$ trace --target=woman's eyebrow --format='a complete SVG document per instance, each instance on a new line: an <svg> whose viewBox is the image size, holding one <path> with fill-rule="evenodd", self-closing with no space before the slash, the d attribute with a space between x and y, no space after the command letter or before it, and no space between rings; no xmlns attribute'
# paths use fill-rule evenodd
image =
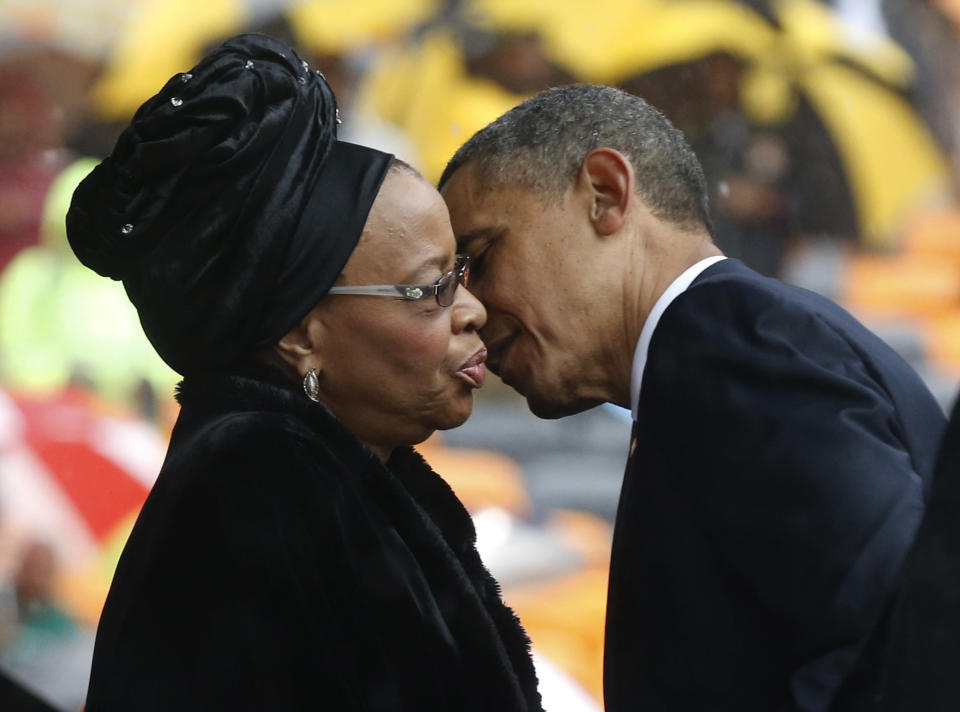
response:
<svg viewBox="0 0 960 712"><path fill-rule="evenodd" d="M423 261L413 270L406 275L402 283L407 284L415 283L418 277L431 268L436 268L442 272L449 260L449 255L440 253Z"/></svg>

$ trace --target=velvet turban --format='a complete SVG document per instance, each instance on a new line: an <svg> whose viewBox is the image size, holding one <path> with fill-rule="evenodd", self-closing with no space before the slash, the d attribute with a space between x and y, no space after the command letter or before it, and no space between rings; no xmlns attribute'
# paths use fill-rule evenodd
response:
<svg viewBox="0 0 960 712"><path fill-rule="evenodd" d="M261 35L240 35L213 50L191 71L175 76L139 109L110 154L76 189L67 218L68 241L81 262L102 275L121 281L138 312L144 331L162 358L179 373L220 368L248 357L253 350L274 343L300 322L333 285L359 238L371 206L390 164L391 155L336 140L337 110L335 97L325 80L282 43Z"/></svg>

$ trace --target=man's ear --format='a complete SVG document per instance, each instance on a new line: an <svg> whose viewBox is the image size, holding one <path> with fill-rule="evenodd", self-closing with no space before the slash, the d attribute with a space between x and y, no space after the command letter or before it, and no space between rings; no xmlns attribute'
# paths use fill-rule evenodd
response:
<svg viewBox="0 0 960 712"><path fill-rule="evenodd" d="M316 308L305 316L303 320L280 339L273 347L274 354L289 369L301 377L311 368L322 371L320 348L322 339L323 325Z"/></svg>
<svg viewBox="0 0 960 712"><path fill-rule="evenodd" d="M589 201L589 218L598 234L606 236L616 233L623 225L634 196L634 173L629 161L622 153L610 148L599 148L590 152L583 160L579 181L584 199Z"/></svg>

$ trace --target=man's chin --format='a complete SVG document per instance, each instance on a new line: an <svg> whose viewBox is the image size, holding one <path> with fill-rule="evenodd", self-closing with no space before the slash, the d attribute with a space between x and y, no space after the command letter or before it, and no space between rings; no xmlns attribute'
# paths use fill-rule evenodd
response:
<svg viewBox="0 0 960 712"><path fill-rule="evenodd" d="M546 419L557 419L585 411L597 405L597 402L576 402L562 401L551 398L546 398L534 393L530 393L525 396L530 411L539 418Z"/></svg>
<svg viewBox="0 0 960 712"><path fill-rule="evenodd" d="M539 418L546 419L556 419L582 412L598 405L601 401L573 401L569 399L557 398L556 394L568 394L568 389L560 386L552 388L541 381L529 377L523 378L515 373L508 374L497 373L503 382L526 399L530 411Z"/></svg>

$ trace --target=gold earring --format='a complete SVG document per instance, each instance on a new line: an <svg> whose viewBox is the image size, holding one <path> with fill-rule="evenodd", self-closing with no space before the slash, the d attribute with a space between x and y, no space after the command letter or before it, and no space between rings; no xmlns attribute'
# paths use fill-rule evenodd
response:
<svg viewBox="0 0 960 712"><path fill-rule="evenodd" d="M308 398L315 402L320 402L319 393L320 389L318 376L316 371L312 366L303 377L303 389Z"/></svg>

